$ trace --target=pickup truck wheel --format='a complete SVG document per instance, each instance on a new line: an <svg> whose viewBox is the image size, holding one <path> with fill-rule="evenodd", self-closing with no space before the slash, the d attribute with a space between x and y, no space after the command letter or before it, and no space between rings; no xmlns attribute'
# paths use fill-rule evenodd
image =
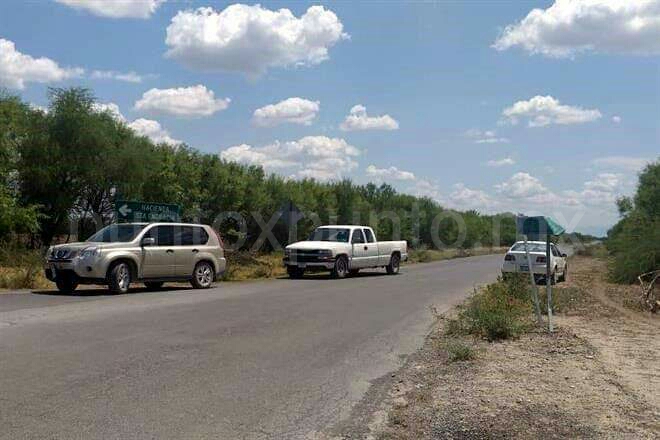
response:
<svg viewBox="0 0 660 440"><path fill-rule="evenodd" d="M72 293L78 286L78 284L73 276L57 276L56 280L55 280L57 288L58 288L59 292L64 293Z"/></svg>
<svg viewBox="0 0 660 440"><path fill-rule="evenodd" d="M395 255L392 255L389 263L386 267L386 270L387 274L391 275L396 274L399 272L400 266L400 258L398 254L393 254Z"/></svg>
<svg viewBox="0 0 660 440"><path fill-rule="evenodd" d="M336 259L334 267L332 274L333 278L345 278L348 272L348 262L346 256L341 256Z"/></svg>
<svg viewBox="0 0 660 440"><path fill-rule="evenodd" d="M212 283L214 279L214 269L211 264L205 261L203 261L198 263L195 267L191 281L192 286L197 289L203 289L210 288Z"/></svg>
<svg viewBox="0 0 660 440"><path fill-rule="evenodd" d="M294 266L287 266L287 273L290 278L295 279L299 279L303 277L304 273L304 269Z"/></svg>
<svg viewBox="0 0 660 440"><path fill-rule="evenodd" d="M165 282L144 282L145 285L148 290L157 290L161 289L164 283Z"/></svg>
<svg viewBox="0 0 660 440"><path fill-rule="evenodd" d="M127 293L131 282L131 271L130 266L124 262L120 262L115 264L110 271L109 280L109 288L112 293L118 294L123 293Z"/></svg>

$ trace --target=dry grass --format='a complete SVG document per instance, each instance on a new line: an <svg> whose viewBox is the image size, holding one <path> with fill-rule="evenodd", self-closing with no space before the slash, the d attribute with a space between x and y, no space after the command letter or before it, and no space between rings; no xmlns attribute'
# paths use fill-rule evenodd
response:
<svg viewBox="0 0 660 440"><path fill-rule="evenodd" d="M287 274L282 262L283 255L279 252L264 254L259 254L244 252L234 252L227 255L227 270L223 276L223 280L228 281L240 281L260 279L277 278Z"/></svg>
<svg viewBox="0 0 660 440"><path fill-rule="evenodd" d="M468 249L457 249L453 248L449 249L409 249L409 263L422 263L467 257L474 256L494 254L504 254L508 248L504 247L489 248L483 247L478 248Z"/></svg>

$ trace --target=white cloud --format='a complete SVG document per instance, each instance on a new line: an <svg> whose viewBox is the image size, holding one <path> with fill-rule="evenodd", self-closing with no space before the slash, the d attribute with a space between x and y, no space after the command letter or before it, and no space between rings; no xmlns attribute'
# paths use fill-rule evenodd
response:
<svg viewBox="0 0 660 440"><path fill-rule="evenodd" d="M85 10L97 16L113 18L135 18L146 19L150 17L165 0L56 0L57 2L71 7L78 10Z"/></svg>
<svg viewBox="0 0 660 440"><path fill-rule="evenodd" d="M524 172L518 172L512 176L509 180L495 186L497 192L506 197L513 199L529 199L542 198L552 193L541 183L540 180Z"/></svg>
<svg viewBox="0 0 660 440"><path fill-rule="evenodd" d="M320 105L320 101L312 101L298 97L292 97L275 104L271 104L260 108L254 111L253 118L254 123L259 126L266 127L274 126L285 123L293 123L305 125L310 125L317 115L319 111Z"/></svg>
<svg viewBox="0 0 660 440"><path fill-rule="evenodd" d="M91 72L90 78L95 79L111 80L115 80L133 83L141 83L143 80L143 76L136 73L132 71L123 73L114 71L95 70Z"/></svg>
<svg viewBox="0 0 660 440"><path fill-rule="evenodd" d="M361 151L340 138L329 138L325 136L307 136L296 141L282 142L276 141L271 144L261 147L255 147L245 144L233 146L221 151L220 157L225 160L261 166L268 171L283 171L289 168L289 176L301 178L314 178L318 180L325 180L338 179L357 168L358 164L354 158L360 155Z"/></svg>
<svg viewBox="0 0 660 440"><path fill-rule="evenodd" d="M391 166L388 168L378 168L373 165L369 165L366 169L366 176L374 178L384 180L396 180L400 181L411 180L415 180L415 176L412 172L400 170L396 166Z"/></svg>
<svg viewBox="0 0 660 440"><path fill-rule="evenodd" d="M529 127L541 127L553 124L563 125L587 123L599 119L602 115L600 111L596 109L584 109L580 107L561 104L559 101L551 96L540 96L538 95L526 101L517 101L511 106L502 111L503 121L514 125L518 123L520 119L527 119Z"/></svg>
<svg viewBox="0 0 660 440"><path fill-rule="evenodd" d="M3 86L14 89L24 89L27 82L48 83L62 81L67 79L79 77L84 73L84 69L80 68L65 68L61 67L54 61L46 57L36 58L19 52L12 41L0 38L0 86Z"/></svg>
<svg viewBox="0 0 660 440"><path fill-rule="evenodd" d="M660 2L656 0L629 1L623 0L558 0L547 9L534 9L519 23L507 26L493 45L494 48L501 51L517 46L533 54L540 54L551 57L572 57L580 53L587 52L650 55L660 54Z"/></svg>
<svg viewBox="0 0 660 440"><path fill-rule="evenodd" d="M432 199L438 202L441 202L441 193L438 185L434 183L424 179L415 180L415 184L411 192L415 195L419 197L427 197Z"/></svg>
<svg viewBox="0 0 660 440"><path fill-rule="evenodd" d="M619 124L622 120L623 119L620 116L616 115L613 116L612 117L612 122L616 124Z"/></svg>
<svg viewBox="0 0 660 440"><path fill-rule="evenodd" d="M370 116L368 115L365 107L361 105L355 105L350 109L350 113L340 125L340 129L344 131L369 130L397 130L399 126L398 122L388 114L380 116Z"/></svg>
<svg viewBox="0 0 660 440"><path fill-rule="evenodd" d="M449 195L448 205L452 208L459 209L474 209L482 212L486 211L490 211L497 206L497 201L494 199L484 191L480 190L471 189L467 187L462 183L458 183L453 186L453 190Z"/></svg>
<svg viewBox="0 0 660 440"><path fill-rule="evenodd" d="M473 128L466 131L465 136L474 140L475 143L479 144L502 143L508 143L510 139L503 137L498 137L495 131L489 130L484 131L477 129Z"/></svg>
<svg viewBox="0 0 660 440"><path fill-rule="evenodd" d="M599 167L620 169L633 172L638 171L645 167L649 160L645 158L621 156L606 156L608 157L597 158L592 161L593 164Z"/></svg>
<svg viewBox="0 0 660 440"><path fill-rule="evenodd" d="M600 207L606 209L614 209L616 200L623 192L623 182L621 174L607 173L600 173L591 180L585 182L581 191L575 191L569 190L564 193L566 196L575 200L580 204L593 207Z"/></svg>
<svg viewBox="0 0 660 440"><path fill-rule="evenodd" d="M515 160L509 157L507 157L502 159L496 160L490 160L487 162L487 166L492 167L498 167L514 165L516 163Z"/></svg>
<svg viewBox="0 0 660 440"><path fill-rule="evenodd" d="M134 108L136 110L152 114L166 114L181 117L198 117L209 116L217 112L227 108L230 102L230 98L216 99L213 91L208 89L202 85L193 86L177 88L163 89L152 88L143 94L141 99L136 102Z"/></svg>
<svg viewBox="0 0 660 440"><path fill-rule="evenodd" d="M97 103L99 102L93 104L92 108L97 112L108 112L116 119L123 122L127 122L125 118L121 112L118 105L112 102L108 103Z"/></svg>
<svg viewBox="0 0 660 440"><path fill-rule="evenodd" d="M140 118L127 125L139 135L148 137L155 143L164 143L172 145L177 145L182 143L182 141L172 138L167 130L162 127L158 121Z"/></svg>
<svg viewBox="0 0 660 440"><path fill-rule="evenodd" d="M266 72L268 68L319 64L329 58L328 50L339 41L350 37L343 30L343 25L335 14L322 6L312 6L299 18L295 17L289 9L270 10L258 5L233 4L219 12L210 7L204 7L193 10L179 11L172 19L167 29L166 43L169 48L165 55L192 69L204 71L229 71L245 73L250 76L257 76Z"/></svg>

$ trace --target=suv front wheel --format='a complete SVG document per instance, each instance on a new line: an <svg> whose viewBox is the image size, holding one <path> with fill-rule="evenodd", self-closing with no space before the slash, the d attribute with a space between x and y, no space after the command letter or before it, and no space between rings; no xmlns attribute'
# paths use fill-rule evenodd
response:
<svg viewBox="0 0 660 440"><path fill-rule="evenodd" d="M72 293L78 286L78 284L73 276L67 275L61 276L63 275L58 275L55 282L58 289L61 293Z"/></svg>
<svg viewBox="0 0 660 440"><path fill-rule="evenodd" d="M110 271L109 276L108 284L111 292L116 294L127 293L129 289L131 281L131 269L128 263L124 262L119 262L114 265Z"/></svg>
<svg viewBox="0 0 660 440"><path fill-rule="evenodd" d="M210 288L215 277L213 266L209 262L203 261L198 263L195 267L191 281L192 286L197 289L203 289Z"/></svg>

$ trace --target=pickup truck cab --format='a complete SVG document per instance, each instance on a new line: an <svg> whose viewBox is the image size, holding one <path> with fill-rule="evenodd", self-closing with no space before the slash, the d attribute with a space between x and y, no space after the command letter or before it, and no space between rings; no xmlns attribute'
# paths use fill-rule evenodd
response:
<svg viewBox="0 0 660 440"><path fill-rule="evenodd" d="M385 268L388 274L395 274L399 272L400 263L408 258L406 241L377 241L376 236L372 228L366 226L346 225L320 226L312 232L307 240L294 243L289 245L285 248L284 263L291 278L301 278L305 271L330 270L334 278L341 278L358 273L360 269L373 268Z"/></svg>

